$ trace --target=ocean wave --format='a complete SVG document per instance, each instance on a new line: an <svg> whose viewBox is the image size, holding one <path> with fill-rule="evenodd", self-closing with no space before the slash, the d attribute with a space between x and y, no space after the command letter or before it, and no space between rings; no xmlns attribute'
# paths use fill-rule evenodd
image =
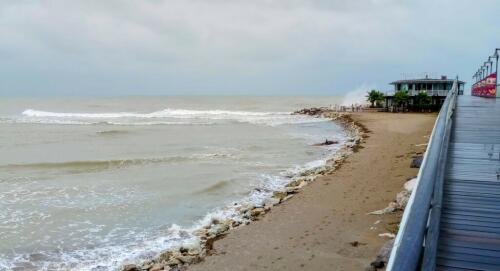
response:
<svg viewBox="0 0 500 271"><path fill-rule="evenodd" d="M221 121L232 121L255 124L274 126L286 124L299 124L326 121L326 119L300 115L291 115L290 112L263 112L241 111L215 110L166 109L148 113L127 112L91 113L54 112L31 109L24 110L21 116L6 120L0 122L23 123L56 124L82 125L97 124L122 125L184 125L188 124L195 125L200 125L215 124Z"/></svg>
<svg viewBox="0 0 500 271"><path fill-rule="evenodd" d="M188 227L183 227L173 224L166 230L161 230L154 233L139 230L129 229L130 233L126 234L126 243L89 248L85 248L69 251L62 251L58 250L34 254L0 255L4 260L0 260L0 270L6 270L28 264L34 269L47 270L116 270L120 265L136 262L153 257L162 251L181 246L185 247L198 246L200 239L195 235L195 231L211 224L214 219L221 221L228 219L243 222L242 214L238 211L241 206L262 206L266 199L272 196L274 191L281 190L296 177L300 176L309 171L324 166L327 160L336 153L332 151L323 159L312 161L301 166L292 167L278 175L261 174L256 183L252 186L251 191L238 201L227 204L208 213ZM200 194L212 193L226 187L231 182L222 180L196 192ZM199 158L226 157L226 154L198 154ZM87 164L77 161L61 164L65 166ZM54 165L49 163L31 164L32 165L45 167ZM101 162L107 165L107 161L97 161L100 166ZM87 161L92 166L96 161ZM113 232L106 239L112 239ZM111 160L118 164L120 160ZM129 159L130 163L135 159Z"/></svg>
<svg viewBox="0 0 500 271"><path fill-rule="evenodd" d="M265 116L279 114L289 115L289 112L260 112L238 111L216 110L197 110L175 109L166 109L149 113L122 112L112 113L65 113L42 111L32 109L28 109L22 112L23 115L33 117L44 117L67 118L93 118L91 119L103 118L107 119L112 118L166 118L171 117L175 118L186 117L190 118L193 117L220 116Z"/></svg>
<svg viewBox="0 0 500 271"><path fill-rule="evenodd" d="M126 167L138 165L161 163L172 163L189 161L213 159L221 159L233 157L233 154L223 153L203 153L201 154L195 154L184 156L174 156L160 157L144 158L122 159L96 160L82 160L58 162L45 162L37 163L15 164L2 165L0 168L9 169L7 168L28 169L39 169L43 170L52 169L66 169L86 171L93 170L101 170Z"/></svg>
<svg viewBox="0 0 500 271"><path fill-rule="evenodd" d="M130 131L124 130L105 130L101 131L95 132L97 133L95 134L107 136L108 135L117 135L130 133Z"/></svg>
<svg viewBox="0 0 500 271"><path fill-rule="evenodd" d="M231 183L228 181L222 180L217 182L216 182L213 184L209 185L209 186L194 192L192 193L195 194L199 194L212 193L219 190L224 188L228 186Z"/></svg>

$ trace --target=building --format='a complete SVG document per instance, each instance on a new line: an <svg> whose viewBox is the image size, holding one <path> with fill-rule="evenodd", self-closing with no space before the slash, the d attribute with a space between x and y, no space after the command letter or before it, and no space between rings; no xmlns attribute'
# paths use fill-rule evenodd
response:
<svg viewBox="0 0 500 271"><path fill-rule="evenodd" d="M447 76L443 76L439 79L430 78L427 76L422 79L407 79L395 81L389 84L394 85L394 90L385 94L385 108L389 111L393 111L397 109L397 107L394 101L394 96L397 91L407 91L409 97L407 103L403 107L408 110L420 110L425 109L434 111L439 110L445 99L447 94L451 89L454 81L454 79L448 79ZM425 93L430 97L428 103L423 104L418 102L417 95L422 92ZM463 93L465 82L461 81L458 81L459 85L459 94Z"/></svg>

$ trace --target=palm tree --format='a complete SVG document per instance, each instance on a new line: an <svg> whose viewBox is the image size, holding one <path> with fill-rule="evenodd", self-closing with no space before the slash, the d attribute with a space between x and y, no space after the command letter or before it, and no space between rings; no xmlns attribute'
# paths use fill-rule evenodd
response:
<svg viewBox="0 0 500 271"><path fill-rule="evenodd" d="M380 102L384 101L385 98L383 93L374 89L372 89L372 90L368 92L366 96L368 101L372 104L371 105L370 107L375 107L375 102L377 105L378 108L380 106Z"/></svg>
<svg viewBox="0 0 500 271"><path fill-rule="evenodd" d="M403 107L403 112L404 110L404 106L405 106L407 102L409 97L408 95L408 91L404 90L398 90L394 95L394 100L395 104L399 107Z"/></svg>

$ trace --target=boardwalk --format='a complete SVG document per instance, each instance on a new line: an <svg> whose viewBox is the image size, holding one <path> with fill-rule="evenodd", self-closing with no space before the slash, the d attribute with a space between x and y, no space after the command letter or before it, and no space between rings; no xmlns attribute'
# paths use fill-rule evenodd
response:
<svg viewBox="0 0 500 271"><path fill-rule="evenodd" d="M443 191L443 199L436 265L436 270L500 270L500 181L497 176L497 170L500 175L500 100L468 96L459 96L453 120Z"/></svg>

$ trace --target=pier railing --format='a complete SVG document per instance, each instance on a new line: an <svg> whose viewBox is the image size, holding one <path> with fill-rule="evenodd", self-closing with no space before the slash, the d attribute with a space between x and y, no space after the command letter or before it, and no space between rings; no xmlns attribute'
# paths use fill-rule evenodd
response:
<svg viewBox="0 0 500 271"><path fill-rule="evenodd" d="M454 83L452 88L448 93L437 118L418 174L416 184L403 215L402 219L389 260L387 271L434 270L437 250L437 241L438 237L441 212L442 191L448 147L449 142L452 122L452 116L456 105L456 101L458 93L458 78Z"/></svg>

